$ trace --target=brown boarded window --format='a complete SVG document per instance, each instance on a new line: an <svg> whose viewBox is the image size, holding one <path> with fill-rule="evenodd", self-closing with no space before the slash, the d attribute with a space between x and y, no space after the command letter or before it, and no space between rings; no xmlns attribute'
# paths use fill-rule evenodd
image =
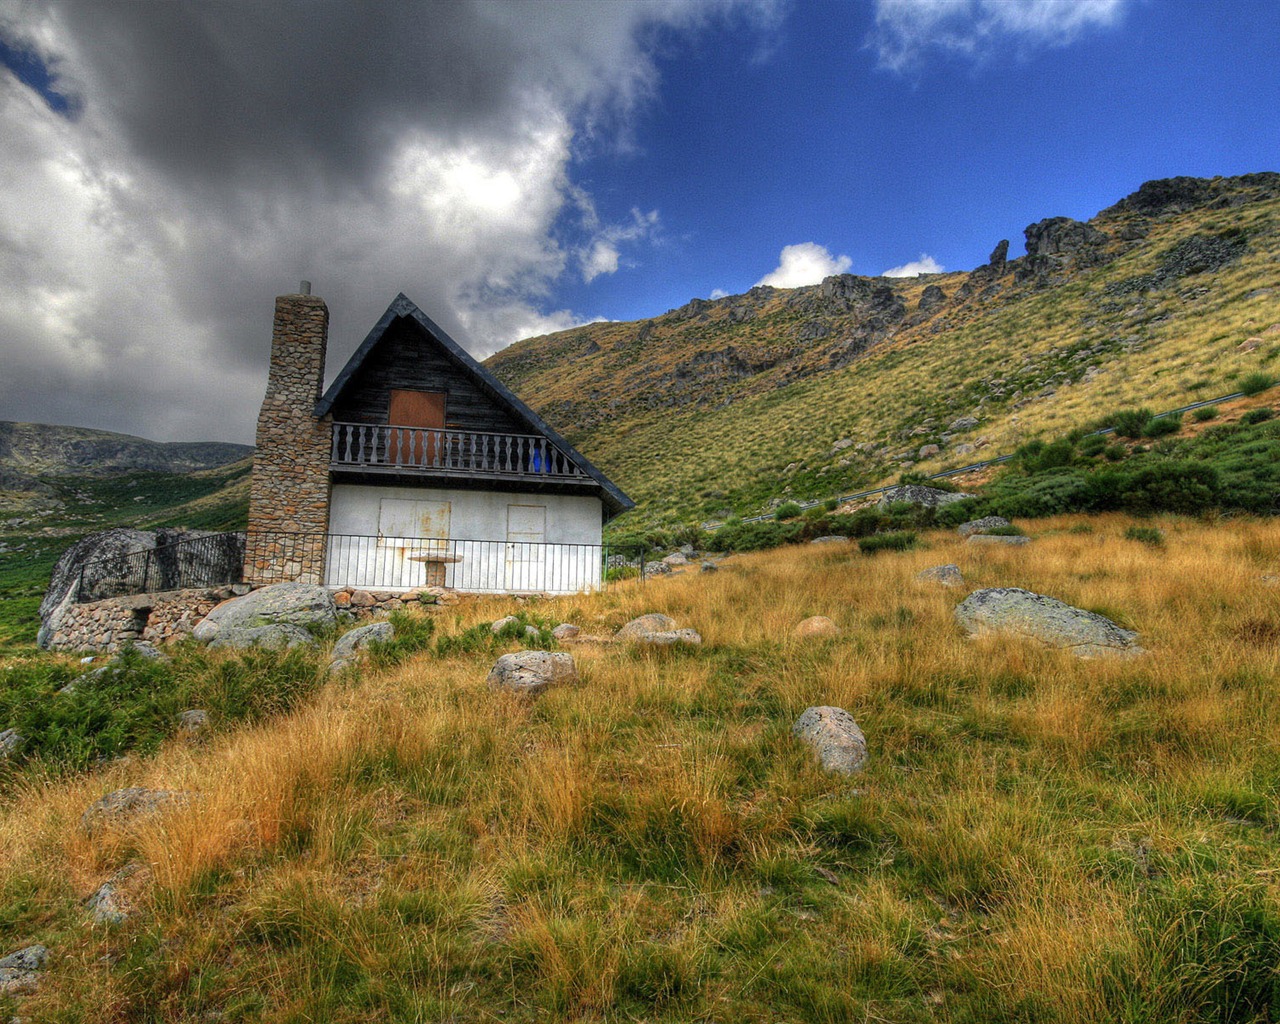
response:
<svg viewBox="0 0 1280 1024"><path fill-rule="evenodd" d="M435 465L440 452L439 435L435 432L444 428L446 419L447 393L396 389L391 389L390 394L388 424L394 427L412 427L416 430L390 430L388 461L395 464L418 465Z"/></svg>

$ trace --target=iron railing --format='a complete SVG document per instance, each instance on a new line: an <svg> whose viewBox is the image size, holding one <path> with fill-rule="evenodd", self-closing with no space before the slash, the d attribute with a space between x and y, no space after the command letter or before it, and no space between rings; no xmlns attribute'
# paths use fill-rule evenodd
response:
<svg viewBox="0 0 1280 1024"><path fill-rule="evenodd" d="M346 423L333 423L331 461L334 467L458 475L588 480L587 474L545 437L445 429Z"/></svg>
<svg viewBox="0 0 1280 1024"><path fill-rule="evenodd" d="M245 547L245 535L241 533L215 533L187 537L151 548L100 557L81 566L76 584L75 599L77 603L87 603L113 597L180 589L220 586L241 582Z"/></svg>

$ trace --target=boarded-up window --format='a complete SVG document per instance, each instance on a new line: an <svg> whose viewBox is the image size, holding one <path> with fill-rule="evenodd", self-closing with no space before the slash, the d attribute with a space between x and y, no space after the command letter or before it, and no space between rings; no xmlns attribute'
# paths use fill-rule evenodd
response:
<svg viewBox="0 0 1280 1024"><path fill-rule="evenodd" d="M541 505L509 504L508 509L507 548L506 556L508 585L513 591L533 591L546 589L546 507Z"/></svg>
<svg viewBox="0 0 1280 1024"><path fill-rule="evenodd" d="M394 464L425 466L436 465L441 452L439 435L434 432L444 428L446 420L447 393L394 389L390 393L388 422L391 426L417 428L413 430L390 430L388 461Z"/></svg>

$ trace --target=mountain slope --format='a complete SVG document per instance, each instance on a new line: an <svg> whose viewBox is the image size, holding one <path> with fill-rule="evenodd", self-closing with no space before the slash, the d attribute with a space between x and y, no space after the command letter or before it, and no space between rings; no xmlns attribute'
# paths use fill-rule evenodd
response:
<svg viewBox="0 0 1280 1024"><path fill-rule="evenodd" d="M1167 408L1226 392L1246 373L1276 370L1280 325L1280 174L1214 179L1173 178L1149 183L1086 223L1053 217L1026 228L1027 255L1010 260L1001 241L988 264L971 271L893 280L842 275L804 289L755 288L744 295L692 302L647 321L595 324L520 342L490 358L488 367L567 434L642 505L632 519L660 521L752 512L779 496L821 497L879 483L909 468L928 472L1009 450L1034 437L1054 435L1131 402Z"/></svg>
<svg viewBox="0 0 1280 1024"><path fill-rule="evenodd" d="M252 455L252 446L219 442L157 442L124 434L66 426L0 421L0 473L12 478L46 476L100 477L135 472L182 473L219 467Z"/></svg>

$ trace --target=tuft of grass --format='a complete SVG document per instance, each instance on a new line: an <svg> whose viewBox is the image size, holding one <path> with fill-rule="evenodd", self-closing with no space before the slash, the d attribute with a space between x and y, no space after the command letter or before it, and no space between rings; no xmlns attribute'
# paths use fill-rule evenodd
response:
<svg viewBox="0 0 1280 1024"><path fill-rule="evenodd" d="M864 554L874 554L881 551L904 551L915 546L918 541L918 535L911 531L898 531L900 532L885 533L859 538L858 542L859 550Z"/></svg>
<svg viewBox="0 0 1280 1024"><path fill-rule="evenodd" d="M1124 535L1126 539L1135 541L1156 547L1162 546L1165 541L1164 532L1154 527L1133 525L1126 528Z"/></svg>
<svg viewBox="0 0 1280 1024"><path fill-rule="evenodd" d="M1239 391L1245 395L1250 397L1258 395L1274 386L1275 382L1271 375L1264 372L1251 372L1240 378L1237 386Z"/></svg>
<svg viewBox="0 0 1280 1024"><path fill-rule="evenodd" d="M1219 410L1216 404L1195 409L1192 414L1193 418L1196 422L1207 422L1217 418L1219 415Z"/></svg>

